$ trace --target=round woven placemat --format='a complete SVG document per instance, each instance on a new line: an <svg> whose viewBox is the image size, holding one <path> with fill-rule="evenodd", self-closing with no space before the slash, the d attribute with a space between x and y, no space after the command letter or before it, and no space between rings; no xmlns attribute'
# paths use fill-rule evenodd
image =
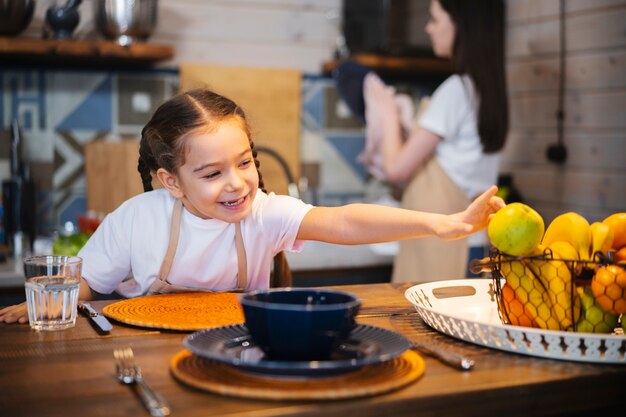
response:
<svg viewBox="0 0 626 417"><path fill-rule="evenodd" d="M186 384L199 389L228 396L267 400L321 400L342 399L372 396L401 388L416 380L423 374L425 367L422 357L413 351L407 351L397 358L379 364L365 366L353 372L329 377L296 378L280 376L275 378L244 372L232 366L200 357L187 350L182 350L171 359L170 369L175 378Z"/></svg>
<svg viewBox="0 0 626 417"><path fill-rule="evenodd" d="M214 327L243 323L244 317L237 293L199 292L195 293L180 293L152 295L128 299L111 304L103 308L103 314L110 318L123 323L144 327L188 331L194 331Z"/></svg>

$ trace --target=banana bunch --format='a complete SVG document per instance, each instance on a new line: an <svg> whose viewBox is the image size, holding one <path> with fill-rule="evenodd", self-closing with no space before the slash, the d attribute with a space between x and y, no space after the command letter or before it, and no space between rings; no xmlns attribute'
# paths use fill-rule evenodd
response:
<svg viewBox="0 0 626 417"><path fill-rule="evenodd" d="M574 212L569 212L558 216L551 222L546 230L542 240L542 245L548 246L555 242L566 242L572 245L578 254L577 259L584 261L588 261L593 260L595 253L599 251L605 253L611 248L613 241L613 233L610 227L606 224L602 222L595 222L590 225L588 221L582 216Z"/></svg>
<svg viewBox="0 0 626 417"><path fill-rule="evenodd" d="M563 241L555 241L547 247L551 252L554 260L532 259L528 259L529 267L537 279L539 279L545 288L552 304L552 312L559 324L561 330L569 330L577 320L580 314L580 302L578 294L574 290L574 284L572 274L570 267L573 263L562 260L578 260L578 252L570 243Z"/></svg>

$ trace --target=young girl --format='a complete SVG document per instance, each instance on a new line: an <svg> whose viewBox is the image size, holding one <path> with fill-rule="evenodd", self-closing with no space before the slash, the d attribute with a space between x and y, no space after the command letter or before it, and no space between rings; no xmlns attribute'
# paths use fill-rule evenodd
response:
<svg viewBox="0 0 626 417"><path fill-rule="evenodd" d="M90 300L95 293L117 292L127 297L164 292L210 290L248 290L269 288L271 259L284 250L299 251L306 240L315 240L338 244L361 244L430 236L455 239L484 228L492 214L505 203L495 195L496 187L491 187L463 211L452 215L444 215L362 204L354 204L341 207L314 207L292 197L265 193L254 146L244 112L233 101L207 90L193 90L176 96L162 104L142 131L138 169L147 192L129 199L107 216L79 254L84 259L79 299ZM21 304L0 310L0 321L27 323L25 305ZM152 191L153 174L164 187ZM274 285L289 284L279 278ZM279 266L274 272L278 276L282 272Z"/></svg>

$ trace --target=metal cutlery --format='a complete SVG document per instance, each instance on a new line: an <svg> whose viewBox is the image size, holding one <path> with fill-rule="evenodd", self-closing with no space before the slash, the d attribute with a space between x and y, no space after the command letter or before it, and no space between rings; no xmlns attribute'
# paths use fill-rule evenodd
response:
<svg viewBox="0 0 626 417"><path fill-rule="evenodd" d="M133 352L130 347L119 349L114 349L114 355L116 362L116 375L118 380L122 383L136 387L136 391L147 409L152 416L159 417L170 415L170 408L160 396L150 388L143 378L140 367L136 365Z"/></svg>
<svg viewBox="0 0 626 417"><path fill-rule="evenodd" d="M444 349L429 343L412 341L412 348L435 358L439 360L443 363L450 366L461 370L468 371L472 369L475 363L473 360L455 352Z"/></svg>
<svg viewBox="0 0 626 417"><path fill-rule="evenodd" d="M83 314L90 319L91 322L99 333L108 334L112 330L112 326L106 317L98 313L89 303L85 302L78 302L78 310Z"/></svg>

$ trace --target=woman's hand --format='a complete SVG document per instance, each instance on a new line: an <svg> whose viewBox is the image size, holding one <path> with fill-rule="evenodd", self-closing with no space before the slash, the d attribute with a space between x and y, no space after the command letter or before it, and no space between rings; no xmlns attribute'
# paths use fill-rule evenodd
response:
<svg viewBox="0 0 626 417"><path fill-rule="evenodd" d="M16 323L23 324L28 323L28 317L26 301L22 303L0 309L0 323Z"/></svg>
<svg viewBox="0 0 626 417"><path fill-rule="evenodd" d="M365 115L367 126L373 126L375 131L384 136L390 129L393 133L398 130L400 125L400 116L398 107L395 98L395 87L387 86L375 73L371 72L366 75L364 82L364 87Z"/></svg>
<svg viewBox="0 0 626 417"><path fill-rule="evenodd" d="M486 228L490 219L496 211L505 206L504 201L499 197L495 196L498 188L494 185L474 200L464 211L447 216L442 223L436 230L436 235L443 239L450 240L461 238Z"/></svg>

